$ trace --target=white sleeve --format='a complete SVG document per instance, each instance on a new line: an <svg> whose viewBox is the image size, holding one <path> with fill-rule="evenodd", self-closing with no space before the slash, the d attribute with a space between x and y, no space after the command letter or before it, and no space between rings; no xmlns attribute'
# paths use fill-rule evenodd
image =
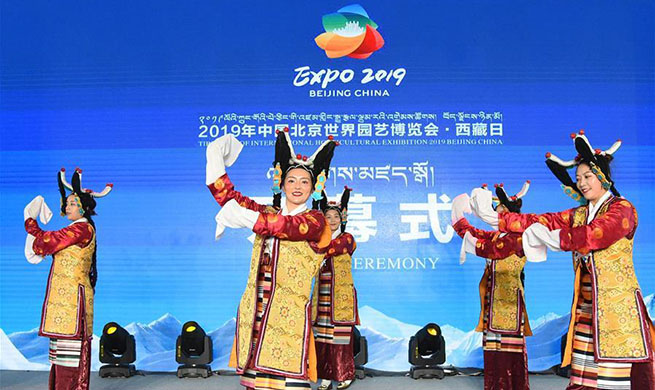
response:
<svg viewBox="0 0 655 390"><path fill-rule="evenodd" d="M26 207L24 211L24 215L25 219L30 218L36 219L38 217L43 224L47 224L50 220L52 216L52 212L44 200L42 196L39 195L32 200ZM32 235L28 233L26 238L24 252L27 261L32 264L38 264L43 260L43 256L36 255L33 249L33 244L36 238Z"/></svg>
<svg viewBox="0 0 655 390"><path fill-rule="evenodd" d="M239 205L236 200L232 199L221 208L215 218L217 225L215 237L218 240L222 235L226 227L238 229L239 228L247 228L252 230L259 216L258 212L246 208Z"/></svg>
<svg viewBox="0 0 655 390"><path fill-rule="evenodd" d="M492 192L483 188L476 188L471 192L470 202L470 206L474 214L483 221L496 229L498 225L498 213L492 208Z"/></svg>
<svg viewBox="0 0 655 390"><path fill-rule="evenodd" d="M466 260L466 252L474 255L476 254L476 248L477 238L473 237L471 233L467 231L464 235L462 245L460 251L460 264L463 264Z"/></svg>
<svg viewBox="0 0 655 390"><path fill-rule="evenodd" d="M43 259L43 257L35 254L34 250L33 249L33 244L35 240L34 236L30 234L27 234L24 251L27 261L32 264L36 264L40 263Z"/></svg>
<svg viewBox="0 0 655 390"><path fill-rule="evenodd" d="M546 226L539 223L531 224L523 233L522 236L523 249L528 261L533 262L544 262L547 258L547 249L554 251L561 251L559 236L560 229L550 231Z"/></svg>
<svg viewBox="0 0 655 390"><path fill-rule="evenodd" d="M213 141L207 146L206 155L206 184L209 185L215 182L217 179L225 174L225 166L229 167L235 162L243 147L243 145L233 134L227 134Z"/></svg>
<svg viewBox="0 0 655 390"><path fill-rule="evenodd" d="M44 224L48 224L51 219L53 214L52 212L45 201L46 200L44 200L41 205L39 216L40 221Z"/></svg>
<svg viewBox="0 0 655 390"><path fill-rule="evenodd" d="M44 199L40 194L34 198L25 206L24 211L24 221L30 218L35 219L37 218L41 210L41 207L44 201Z"/></svg>
<svg viewBox="0 0 655 390"><path fill-rule="evenodd" d="M470 200L469 195L465 193L459 195L453 199L452 203L451 216L451 223L454 224L462 218L463 218L465 213L471 213Z"/></svg>

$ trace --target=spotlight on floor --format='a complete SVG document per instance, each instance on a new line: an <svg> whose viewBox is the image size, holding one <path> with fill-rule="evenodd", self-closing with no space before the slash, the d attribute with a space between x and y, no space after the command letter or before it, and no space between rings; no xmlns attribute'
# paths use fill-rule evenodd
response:
<svg viewBox="0 0 655 390"><path fill-rule="evenodd" d="M444 363L446 359L445 352L445 341L441 333L441 329L437 324L429 323L421 329L413 336L409 340L409 363L412 365L410 369L410 375L413 379L426 378L434 378L443 379L444 375L444 370L439 365Z"/></svg>
<svg viewBox="0 0 655 390"><path fill-rule="evenodd" d="M212 375L210 364L213 360L213 345L211 339L197 322L193 321L188 321L183 325L181 335L177 337L176 348L176 361L182 365L177 368L177 375L179 378L188 377L201 377L206 378Z"/></svg>
<svg viewBox="0 0 655 390"><path fill-rule="evenodd" d="M99 359L101 363L107 363L100 368L99 373L99 377L129 377L137 373L135 367L132 363L136 360L136 349L134 336L129 334L125 329L115 322L111 322L104 325L99 347Z"/></svg>
<svg viewBox="0 0 655 390"><path fill-rule="evenodd" d="M368 361L367 338L361 335L357 327L353 327L353 348L355 371L355 377L358 379L364 379L366 375L365 374L365 368L363 367Z"/></svg>

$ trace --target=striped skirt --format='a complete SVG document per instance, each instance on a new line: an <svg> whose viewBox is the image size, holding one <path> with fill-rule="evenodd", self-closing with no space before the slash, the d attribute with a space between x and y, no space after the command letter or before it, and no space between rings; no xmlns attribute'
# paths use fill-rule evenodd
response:
<svg viewBox="0 0 655 390"><path fill-rule="evenodd" d="M51 338L49 344L49 360L51 364L68 367L78 367L79 365L82 348L82 340L77 340L57 339Z"/></svg>
<svg viewBox="0 0 655 390"><path fill-rule="evenodd" d="M49 376L49 382L48 386L49 390L88 390L90 382L91 354L91 344L92 338L83 333L81 340L50 339L49 346L49 361L52 363ZM84 321L86 316L81 315L79 325L81 329L86 329Z"/></svg>
<svg viewBox="0 0 655 390"><path fill-rule="evenodd" d="M265 390L284 390L311 389L310 381L290 378L279 375L274 375L260 372L254 369L254 364L251 356L246 369L240 378L240 384L248 389ZM262 319L271 296L272 288L272 264L261 264L257 281L257 302L255 322L253 329L253 352L257 348L261 335Z"/></svg>
<svg viewBox="0 0 655 390"><path fill-rule="evenodd" d="M592 287L591 278L586 268L582 266L581 288L575 315L574 334L572 350L571 371L569 388L578 388L582 386L592 388L612 390L629 390L631 386L631 363L597 363L594 359L594 348L592 318Z"/></svg>

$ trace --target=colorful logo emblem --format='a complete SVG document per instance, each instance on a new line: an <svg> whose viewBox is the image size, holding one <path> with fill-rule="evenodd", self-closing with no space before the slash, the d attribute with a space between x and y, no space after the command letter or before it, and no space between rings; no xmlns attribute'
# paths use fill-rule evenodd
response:
<svg viewBox="0 0 655 390"><path fill-rule="evenodd" d="M367 58L374 52L380 49L384 44L384 40L381 35L377 32L377 24L370 19L364 8L357 4L353 4L340 9L335 13L328 14L323 16L322 21L323 26L326 31L315 38L315 43L324 50L328 58L338 58L346 56L359 59L363 59Z"/></svg>

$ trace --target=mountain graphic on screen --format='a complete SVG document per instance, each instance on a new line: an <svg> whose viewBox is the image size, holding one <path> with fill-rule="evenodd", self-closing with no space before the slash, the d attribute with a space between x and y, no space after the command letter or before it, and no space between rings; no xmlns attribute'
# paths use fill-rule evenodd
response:
<svg viewBox="0 0 655 390"><path fill-rule="evenodd" d="M408 371L407 351L409 339L421 326L402 322L368 306L364 306L359 309L362 324L359 328L362 335L367 338L369 360L365 367L385 371ZM136 338L137 352L136 368L143 371L175 371L179 365L175 362L175 343L183 324L168 312L158 319L147 324L131 323L124 327ZM544 371L560 363L560 340L567 330L569 322L569 314L561 315L551 313L531 321L533 336L527 338L529 371ZM49 370L48 353L48 338L38 337L38 329L6 335L0 328L0 370ZM446 342L446 363L458 367L483 368L482 342L482 333L473 330L464 331L446 324L441 326ZM211 366L215 370L227 370L234 335L236 320L232 318L216 329L208 333L213 342L214 361ZM98 359L99 336L94 335L92 346L92 370L97 371L101 365ZM644 299L651 318L655 313L655 294L651 294Z"/></svg>

